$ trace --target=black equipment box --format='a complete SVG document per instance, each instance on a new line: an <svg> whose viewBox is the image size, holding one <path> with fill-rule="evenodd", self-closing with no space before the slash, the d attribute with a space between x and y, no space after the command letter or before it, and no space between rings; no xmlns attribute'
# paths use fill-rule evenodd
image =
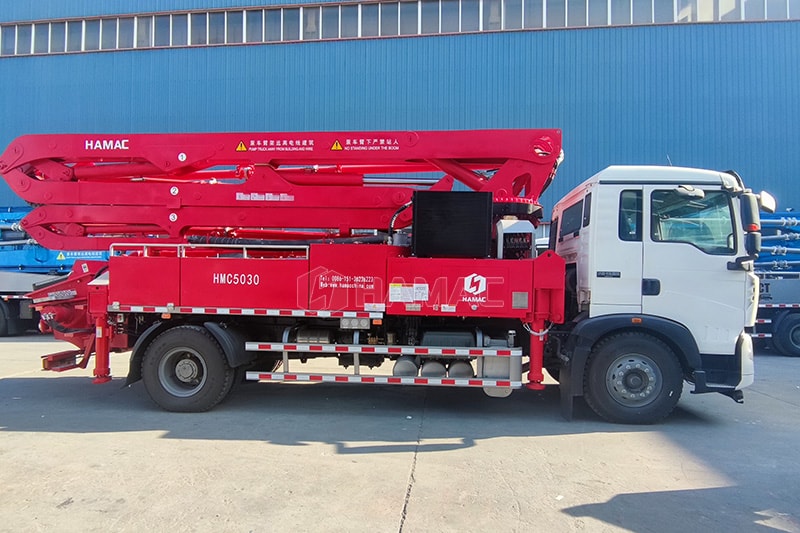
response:
<svg viewBox="0 0 800 533"><path fill-rule="evenodd" d="M413 198L412 254L418 257L428 257L485 258L490 256L492 232L492 192L415 191Z"/></svg>

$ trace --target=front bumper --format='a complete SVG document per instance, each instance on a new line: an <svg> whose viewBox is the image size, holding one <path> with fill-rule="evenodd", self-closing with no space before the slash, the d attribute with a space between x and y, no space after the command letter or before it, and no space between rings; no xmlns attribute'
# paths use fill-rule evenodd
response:
<svg viewBox="0 0 800 533"><path fill-rule="evenodd" d="M730 397L740 403L744 400L741 390L753 384L754 380L754 355L752 339L744 330L738 337L734 354L730 355L713 355L701 354L702 369L693 370L692 377L695 388L691 393L698 394L713 392L718 392Z"/></svg>

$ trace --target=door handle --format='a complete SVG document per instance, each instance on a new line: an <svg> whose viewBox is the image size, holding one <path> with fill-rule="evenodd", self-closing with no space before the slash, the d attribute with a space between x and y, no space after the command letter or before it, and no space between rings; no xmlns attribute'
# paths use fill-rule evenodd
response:
<svg viewBox="0 0 800 533"><path fill-rule="evenodd" d="M655 295L659 295L661 289L660 280L656 279L642 279L642 295L648 296Z"/></svg>

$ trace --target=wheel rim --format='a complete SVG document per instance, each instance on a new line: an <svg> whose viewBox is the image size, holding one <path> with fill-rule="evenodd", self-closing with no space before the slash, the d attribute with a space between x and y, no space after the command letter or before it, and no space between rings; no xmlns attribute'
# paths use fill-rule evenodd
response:
<svg viewBox="0 0 800 533"><path fill-rule="evenodd" d="M207 370L205 361L201 354L195 350L188 348L175 348L167 353L161 360L158 369L159 381L167 392L174 396L181 397L189 397L197 393L205 384L207 377Z"/></svg>
<svg viewBox="0 0 800 533"><path fill-rule="evenodd" d="M627 407L641 407L654 401L658 396L663 386L662 374L656 363L650 358L641 354L626 354L615 359L606 372L606 385L609 395L618 403Z"/></svg>

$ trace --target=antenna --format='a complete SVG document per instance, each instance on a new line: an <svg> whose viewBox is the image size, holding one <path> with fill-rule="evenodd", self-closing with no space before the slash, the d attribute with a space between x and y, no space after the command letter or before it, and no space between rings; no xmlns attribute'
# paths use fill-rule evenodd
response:
<svg viewBox="0 0 800 533"><path fill-rule="evenodd" d="M669 164L669 166L673 166L670 158L669 154L666 154L666 157Z"/></svg>

